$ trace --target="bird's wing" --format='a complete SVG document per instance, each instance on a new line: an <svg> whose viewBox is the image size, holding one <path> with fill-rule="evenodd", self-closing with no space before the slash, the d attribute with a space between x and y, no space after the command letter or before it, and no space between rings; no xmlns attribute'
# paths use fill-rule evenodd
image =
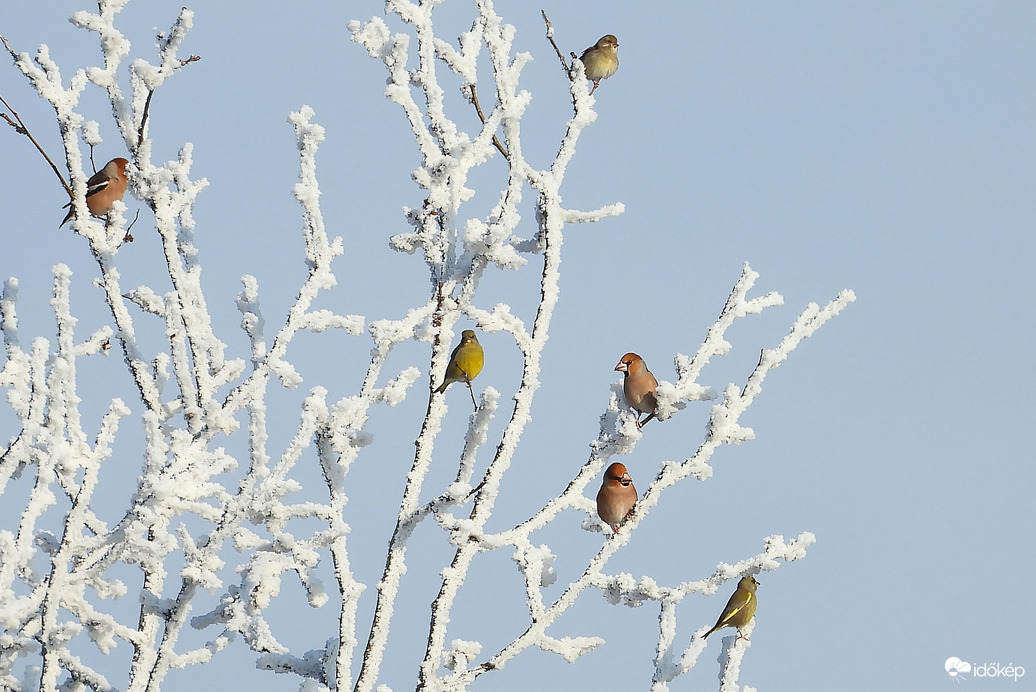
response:
<svg viewBox="0 0 1036 692"><path fill-rule="evenodd" d="M725 622L730 620L748 605L753 600L753 593L746 591L742 593L735 593L732 597L724 611L721 621Z"/></svg>

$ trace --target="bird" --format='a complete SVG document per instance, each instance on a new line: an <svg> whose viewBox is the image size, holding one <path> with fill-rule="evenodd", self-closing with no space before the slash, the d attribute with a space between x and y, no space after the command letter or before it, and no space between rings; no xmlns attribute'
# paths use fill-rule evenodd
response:
<svg viewBox="0 0 1036 692"><path fill-rule="evenodd" d="M606 469L602 485L596 497L597 509L599 517L612 528L616 535L625 520L631 513L637 501L638 494L625 466L620 463L613 463Z"/></svg>
<svg viewBox="0 0 1036 692"><path fill-rule="evenodd" d="M599 39L595 45L586 49L579 59L583 63L585 76L593 82L593 87L590 92L591 96L599 85L600 81L613 75L618 70L619 62L617 55L618 41L614 35L608 34Z"/></svg>
<svg viewBox="0 0 1036 692"><path fill-rule="evenodd" d="M636 424L639 429L655 416L657 405L656 393L657 381L653 374L649 371L643 359L637 354L631 352L622 356L619 362L614 369L624 373L623 391L627 404L638 412ZM640 420L640 413L650 414L646 419Z"/></svg>
<svg viewBox="0 0 1036 692"><path fill-rule="evenodd" d="M435 391L442 394L449 385L455 382L465 382L471 390L471 382L482 370L484 363L484 353L474 331L469 329L462 332L460 344L452 351L443 382ZM474 403L474 395L472 391L472 399Z"/></svg>
<svg viewBox="0 0 1036 692"><path fill-rule="evenodd" d="M735 591L728 601L714 627L705 634L703 639L718 630L727 627L736 627L740 638L749 639L741 633L741 628L747 625L755 614L757 603L756 592L759 582L752 576L746 576L741 578Z"/></svg>
<svg viewBox="0 0 1036 692"><path fill-rule="evenodd" d="M87 182L86 203L92 216L104 216L109 212L115 201L122 199L126 191L128 182L125 171L128 160L120 157L111 160L104 167L89 178ZM69 210L63 221L59 224L59 228L69 221L74 218L74 209L69 201Z"/></svg>

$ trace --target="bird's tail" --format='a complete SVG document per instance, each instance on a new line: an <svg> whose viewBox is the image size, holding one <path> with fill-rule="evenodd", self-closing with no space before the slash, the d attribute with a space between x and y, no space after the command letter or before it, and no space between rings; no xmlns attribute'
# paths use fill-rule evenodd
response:
<svg viewBox="0 0 1036 692"><path fill-rule="evenodd" d="M58 228L60 228L74 217L74 211L71 205L72 205L71 201L61 208L68 208L69 210L63 221L60 223Z"/></svg>

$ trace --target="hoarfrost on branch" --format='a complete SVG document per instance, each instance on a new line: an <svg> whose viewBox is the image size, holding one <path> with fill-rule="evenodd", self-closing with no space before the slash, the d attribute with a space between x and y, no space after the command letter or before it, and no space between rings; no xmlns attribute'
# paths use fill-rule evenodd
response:
<svg viewBox="0 0 1036 692"><path fill-rule="evenodd" d="M423 257L430 275L430 296L402 316L374 319L314 307L319 295L338 286L333 263L344 251L343 239L326 235L315 158L325 134L308 105L289 115L299 152L299 180L293 191L302 211L306 275L282 324L275 326L262 311L259 281L244 275L237 303L250 352L233 358L207 308L192 208L208 181L191 178L193 145L183 143L176 161L152 162L149 117L153 93L171 79L190 79L180 54L195 19L186 7L159 40L156 64L137 58L115 23L127 0L100 0L97 13L77 12L72 23L97 36L104 65L77 70L67 82L44 45L33 58L6 45L18 69L54 111L77 209L74 227L94 258L110 324L84 336L77 333L71 298L72 272L64 264L53 267L54 338L21 339L18 316L18 279L7 279L0 302L6 358L0 379L20 428L4 445L0 459L0 493L25 492L18 525L0 529L0 688L159 690L171 669L208 663L239 639L256 652L258 668L297 676L322 690L377 690L405 574L410 543L418 524L433 522L448 536L454 557L442 570L425 570L441 583L430 610L426 651L415 669L418 690L463 690L533 646L573 662L605 641L598 635L558 636L551 626L590 588L613 604L657 606L659 627L651 689L665 690L669 681L693 668L704 648L704 625L687 642L676 639L679 604L690 594L712 595L727 582L804 557L814 535L764 537L759 554L719 563L712 575L673 585L607 568L669 488L689 477L706 480L716 448L753 439L754 432L740 422L770 373L806 338L855 298L846 290L824 306L808 305L779 344L762 350L758 364L739 386L731 384L718 396L698 380L711 359L731 349L724 336L734 323L784 302L778 294L750 295L758 276L747 264L695 355L674 354L675 379L659 383L658 419L677 417L690 402L713 402L705 438L687 459L663 462L622 531L605 539L577 579L553 593L555 557L565 546L543 544L535 534L570 509L585 514L584 528L611 533L595 515L592 483L615 457L632 453L643 434L613 388L590 455L564 490L510 529L494 532L485 528L528 424L558 292L564 227L623 214L620 202L581 212L563 206L560 189L582 133L597 118L579 62L566 67L572 108L552 162L540 169L524 157L521 121L532 96L518 86L530 54L513 52L515 29L502 21L489 0L477 0L471 29L454 44L434 35L431 18L439 3L389 0L386 10L405 30L394 34L382 18L348 24L351 37L388 70L387 98L400 106L414 135L421 163L412 174L425 199L404 213L409 229L391 236L390 248ZM445 396L430 395L378 583L362 584L353 577L345 515L353 463L377 460L377 444L366 428L369 419L424 391L414 386L422 376L431 386L447 364L460 320L467 318L485 332L507 333L523 357L521 385L511 394L484 387L457 460L446 459L434 449L448 411ZM116 129L130 155L130 190L152 210L167 273L152 286L124 287L118 267L127 231L122 203L107 221L86 214L82 144L100 144L99 126L77 112L80 96L92 85L106 91ZM370 341L370 358L357 393L331 401L326 388L313 384L303 396L295 435L282 450L270 448L268 398L274 386L294 390L304 383L291 351L298 334L332 330ZM472 564L492 550L508 553L522 575L528 618L519 637L495 651L450 629L451 616ZM136 489L117 521L102 520L101 464L112 461L116 435L135 419L144 443ZM283 623L267 616L291 575L313 608L338 608L323 648L298 652L287 643ZM111 398L92 438L80 410L79 371L109 353L121 353L137 401ZM479 280L490 270L539 273L539 295L532 321L479 299ZM470 173L491 161L507 174L494 207L484 218L467 217ZM472 112L447 116L448 88L476 100L479 61L487 61L494 77L481 102L491 105L474 133L460 128ZM395 348L413 340L431 345L427 368L384 369ZM734 690L749 641L730 638L722 661L721 690ZM133 649L129 670L108 672L104 655L122 642ZM316 463L326 486L302 488L292 471ZM443 487L428 487L429 468L456 463L455 479ZM515 402L497 438L489 432L505 395ZM127 618L99 609L106 602L133 602L136 615ZM535 220L522 220L518 207L526 193L535 197ZM205 633L205 644L188 646L185 627ZM364 598L375 601L372 618L359 616Z"/></svg>

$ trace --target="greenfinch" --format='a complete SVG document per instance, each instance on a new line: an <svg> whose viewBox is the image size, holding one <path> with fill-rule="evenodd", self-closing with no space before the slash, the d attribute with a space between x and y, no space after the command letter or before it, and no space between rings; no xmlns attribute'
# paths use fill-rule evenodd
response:
<svg viewBox="0 0 1036 692"><path fill-rule="evenodd" d="M757 603L756 592L759 582L752 576L745 576L740 580L737 588L727 603L714 627L705 634L703 638L707 638L711 634L720 629L727 627L736 627L740 638L748 639L741 632L741 628L748 624L755 614Z"/></svg>
<svg viewBox="0 0 1036 692"><path fill-rule="evenodd" d="M484 353L473 330L464 330L461 335L461 342L453 351L445 373L444 381L435 391L442 394L449 385L455 382L465 382L471 389L471 382L482 370L484 363Z"/></svg>
<svg viewBox="0 0 1036 692"><path fill-rule="evenodd" d="M104 216L109 212L115 201L122 199L127 189L128 180L124 171L129 161L124 158L115 158L107 163L103 168L88 179L86 197L87 206L91 215L96 216ZM69 202L69 210L63 221L59 224L59 228L69 221L74 217L74 210Z"/></svg>
<svg viewBox="0 0 1036 692"><path fill-rule="evenodd" d="M579 59L583 64L586 77L594 83L590 93L594 93L601 80L610 77L617 71L619 64L617 55L618 41L614 35L608 34L599 39L595 45L585 50Z"/></svg>
<svg viewBox="0 0 1036 692"><path fill-rule="evenodd" d="M623 391L627 404L638 412L638 417L636 423L638 430L654 417L657 406L656 393L657 381L640 356L632 352L624 354L614 369L624 373ZM641 413L649 414L646 419L640 420Z"/></svg>
<svg viewBox="0 0 1036 692"><path fill-rule="evenodd" d="M616 535L628 516L630 516L638 498L638 494L624 465L620 463L613 463L606 469L602 485L596 497L597 509L599 517L612 528Z"/></svg>

